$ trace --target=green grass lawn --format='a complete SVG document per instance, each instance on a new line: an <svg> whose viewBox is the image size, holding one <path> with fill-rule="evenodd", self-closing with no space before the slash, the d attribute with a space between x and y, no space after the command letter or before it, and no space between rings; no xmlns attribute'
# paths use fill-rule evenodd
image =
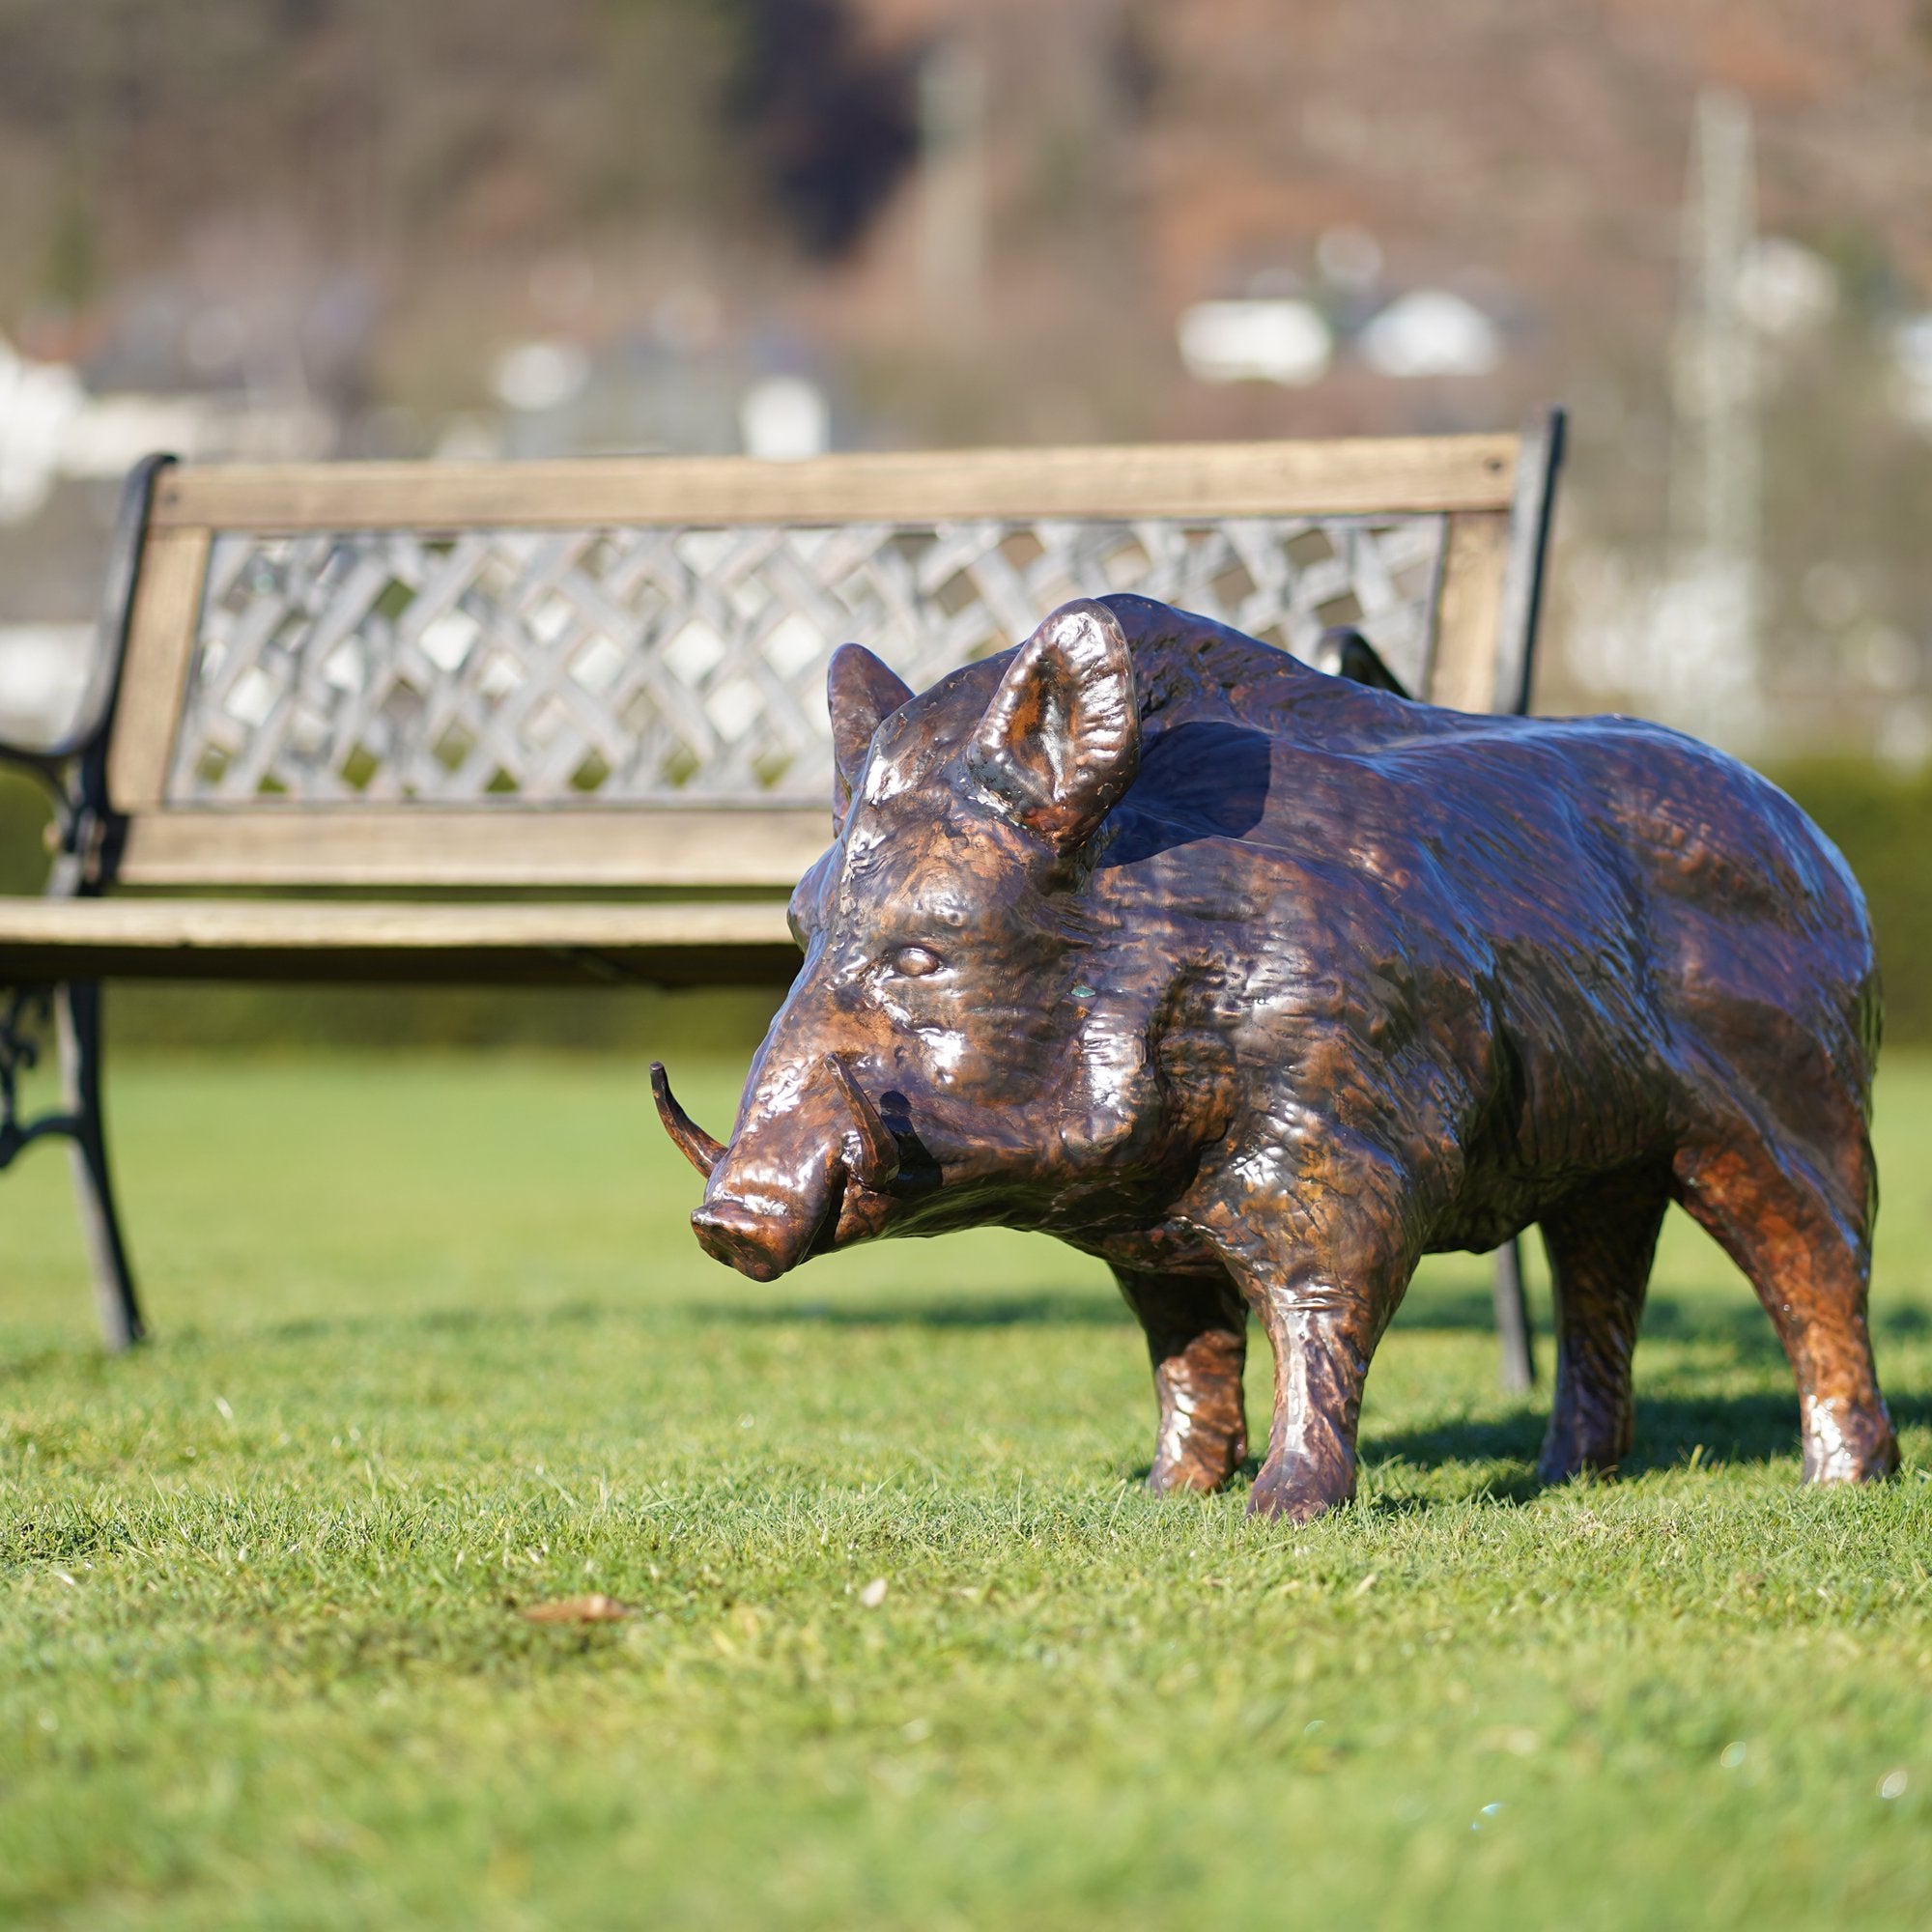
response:
<svg viewBox="0 0 1932 1932"><path fill-rule="evenodd" d="M156 1342L123 1361L96 1352L63 1156L38 1150L0 1185L0 1920L46 1925L826 1926L1926 1926L1932 1914L1932 1061L1893 1056L1879 1095L1886 1189L1874 1319L1907 1471L1883 1491L1801 1493L1789 1375L1743 1278L1674 1215L1639 1350L1639 1452L1625 1481L1540 1494L1529 1478L1546 1399L1498 1396L1482 1263L1432 1264L1384 1347L1370 1385L1362 1505L1306 1530L1247 1524L1243 1495L1156 1502L1143 1494L1152 1406L1141 1344L1097 1266L1047 1243L998 1235L882 1246L756 1288L703 1259L682 1220L697 1190L654 1125L641 1065L582 1059L128 1061L111 1090L122 1181ZM630 1621L587 1629L532 1626L518 1607L594 1589L636 1607ZM678 1084L700 1120L728 1116L731 1070L692 1067ZM1266 1414L1267 1369L1255 1361L1250 1414Z"/></svg>

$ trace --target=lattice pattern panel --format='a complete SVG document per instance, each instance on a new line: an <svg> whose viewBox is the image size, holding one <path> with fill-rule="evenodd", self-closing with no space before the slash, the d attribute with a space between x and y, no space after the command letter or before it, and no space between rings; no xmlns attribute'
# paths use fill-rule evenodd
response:
<svg viewBox="0 0 1932 1932"><path fill-rule="evenodd" d="M199 639L167 792L171 803L517 798L643 803L743 797L818 803L831 781L824 677L830 652L849 638L873 647L918 690L953 668L1019 641L1049 610L1071 597L1132 589L1208 615L1307 657L1329 623L1356 624L1412 690L1425 688L1443 536L1440 517L1397 519L1052 522L479 532L437 540L396 531L277 537L219 534L213 548Z"/></svg>

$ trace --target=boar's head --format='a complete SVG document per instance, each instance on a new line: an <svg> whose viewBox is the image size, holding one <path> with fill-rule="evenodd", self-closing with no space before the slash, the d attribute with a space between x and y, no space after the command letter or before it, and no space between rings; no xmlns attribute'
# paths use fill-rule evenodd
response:
<svg viewBox="0 0 1932 1932"><path fill-rule="evenodd" d="M1111 1191L1146 1183L1166 1127L1150 1058L1148 1015L1157 985L1110 985L1109 962L1120 963L1117 905L1094 886L1109 817L1140 768L1141 730L1131 656L1120 621L1103 604L1085 600L1056 611L1016 652L956 671L918 698L880 660L849 643L833 658L828 687L836 760L835 843L796 889L789 915L805 964L753 1062L730 1143L720 1146L684 1116L655 1073L667 1128L708 1179L694 1225L706 1251L757 1280L773 1279L811 1254L884 1233L926 1233L988 1222L1049 1227L1104 1218Z"/></svg>

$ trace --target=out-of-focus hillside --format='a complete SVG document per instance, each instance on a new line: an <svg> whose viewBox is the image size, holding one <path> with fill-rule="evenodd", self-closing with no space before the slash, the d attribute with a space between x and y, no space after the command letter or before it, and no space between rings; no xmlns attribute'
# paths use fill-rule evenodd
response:
<svg viewBox="0 0 1932 1932"><path fill-rule="evenodd" d="M1365 432L1506 425L1557 399L1574 414L1545 701L1606 703L1664 554L1682 206L1698 91L1728 89L1752 110L1759 227L1824 270L1827 298L1762 340L1765 647L1776 737L1932 749L1932 570L1920 533L1932 509L1932 439L1914 420L1898 332L1932 305L1932 213L1923 159L1932 91L1932 13L1918 0L0 0L0 331L30 358L76 366L94 391L230 398L260 411L255 446L355 452L737 446L746 389L766 375L805 375L829 396L835 440L895 444ZM1326 372L1302 384L1197 381L1177 353L1176 321L1188 304L1225 296L1306 300L1333 334ZM0 526L0 620L78 615L99 543L99 486L65 484L33 522ZM1364 352L1368 324L1421 289L1458 297L1494 332L1492 368L1396 377Z"/></svg>

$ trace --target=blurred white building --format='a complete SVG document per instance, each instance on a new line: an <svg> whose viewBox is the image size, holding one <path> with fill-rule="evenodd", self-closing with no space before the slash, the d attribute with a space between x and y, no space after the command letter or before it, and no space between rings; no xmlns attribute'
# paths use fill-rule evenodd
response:
<svg viewBox="0 0 1932 1932"><path fill-rule="evenodd" d="M1358 346L1363 358L1378 374L1396 379L1481 376L1492 372L1502 360L1501 333L1488 315L1461 295L1438 289L1421 289L1403 295L1375 316L1361 331Z"/></svg>
<svg viewBox="0 0 1932 1932"><path fill-rule="evenodd" d="M1190 375L1203 382L1264 381L1300 387L1319 381L1333 360L1333 335L1326 321L1313 303L1292 298L1209 300L1192 305L1180 314L1178 332L1179 354Z"/></svg>

